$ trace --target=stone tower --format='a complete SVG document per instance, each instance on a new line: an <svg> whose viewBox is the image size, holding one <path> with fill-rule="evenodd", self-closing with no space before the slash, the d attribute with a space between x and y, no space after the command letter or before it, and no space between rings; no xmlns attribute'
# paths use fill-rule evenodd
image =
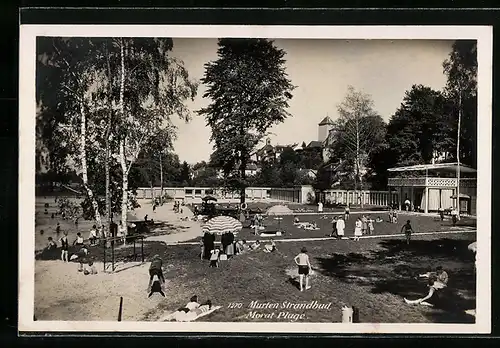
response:
<svg viewBox="0 0 500 348"><path fill-rule="evenodd" d="M318 125L318 141L322 142L323 143L327 138L330 131L333 127L333 121L328 117L330 116L326 116Z"/></svg>

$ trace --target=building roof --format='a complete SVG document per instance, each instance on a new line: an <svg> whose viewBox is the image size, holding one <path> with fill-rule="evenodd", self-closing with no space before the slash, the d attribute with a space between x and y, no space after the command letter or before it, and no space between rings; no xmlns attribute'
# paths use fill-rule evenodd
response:
<svg viewBox="0 0 500 348"><path fill-rule="evenodd" d="M307 146L307 148L322 148L323 146L323 142L319 141L311 141Z"/></svg>
<svg viewBox="0 0 500 348"><path fill-rule="evenodd" d="M270 151L274 149L272 145L267 144L260 149L256 151L256 154L260 154L259 155L267 151Z"/></svg>
<svg viewBox="0 0 500 348"><path fill-rule="evenodd" d="M388 168L388 172L394 172L417 171L433 170L450 171L456 171L458 165L455 161L455 163L451 163L429 164L417 165L401 167ZM465 173L476 173L477 170L468 166L460 165L460 172Z"/></svg>
<svg viewBox="0 0 500 348"><path fill-rule="evenodd" d="M318 124L319 126L324 125L333 125L333 121L328 117L330 116L327 116Z"/></svg>
<svg viewBox="0 0 500 348"><path fill-rule="evenodd" d="M247 163L246 170L257 170L258 168L256 164L254 163L249 163L248 165Z"/></svg>

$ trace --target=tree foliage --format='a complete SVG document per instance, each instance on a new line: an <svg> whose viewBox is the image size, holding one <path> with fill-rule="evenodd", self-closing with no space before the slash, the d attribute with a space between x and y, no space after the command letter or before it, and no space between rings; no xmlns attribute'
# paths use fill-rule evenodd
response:
<svg viewBox="0 0 500 348"><path fill-rule="evenodd" d="M231 178L232 186L239 186L242 202L244 202L246 180L245 171L253 150L263 138L270 127L284 121L289 115L286 110L288 106L288 100L292 98L291 92L294 88L287 76L285 69L284 51L276 47L272 41L265 39L218 39L218 59L205 65L205 72L202 82L208 87L203 97L211 99L211 103L205 108L199 110L199 114L205 117L207 124L212 130L211 137L215 150L214 163L223 170L226 176L230 176L235 167L239 167L239 176Z"/></svg>

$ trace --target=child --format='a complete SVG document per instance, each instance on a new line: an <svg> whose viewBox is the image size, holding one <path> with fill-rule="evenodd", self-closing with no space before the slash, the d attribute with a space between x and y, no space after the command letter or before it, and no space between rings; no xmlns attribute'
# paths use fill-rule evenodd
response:
<svg viewBox="0 0 500 348"><path fill-rule="evenodd" d="M88 267L85 268L84 273L86 275L93 275L97 274L97 271L95 266L94 266L92 261L89 261L88 263Z"/></svg>
<svg viewBox="0 0 500 348"><path fill-rule="evenodd" d="M305 279L305 289L307 290L311 288L309 284L309 274L312 269L309 258L307 254L307 250L304 246L298 255L293 259L298 267L299 278L300 292L304 291L304 277Z"/></svg>
<svg viewBox="0 0 500 348"><path fill-rule="evenodd" d="M379 216L378 216L376 220L377 223L383 222L382 218Z"/></svg>
<svg viewBox="0 0 500 348"><path fill-rule="evenodd" d="M78 232L77 235L77 237L73 243L73 246L82 246L84 245L84 241L83 237L82 237L80 232Z"/></svg>
<svg viewBox="0 0 500 348"><path fill-rule="evenodd" d="M94 245L97 239L97 230L96 225L93 225L90 231L89 236L90 245Z"/></svg>
<svg viewBox="0 0 500 348"><path fill-rule="evenodd" d="M209 267L219 267L219 262L218 264L220 251L219 249L215 249L211 251L210 262L210 263Z"/></svg>
<svg viewBox="0 0 500 348"><path fill-rule="evenodd" d="M149 272L150 278L147 291L150 292L153 281L154 276L158 276L157 277L160 282L160 283L162 290L165 282L165 281L163 273L162 264L163 264L162 260L158 254L154 255L149 268Z"/></svg>
<svg viewBox="0 0 500 348"><path fill-rule="evenodd" d="M63 237L62 236L60 240L61 244L61 260L67 262L69 262L68 254L69 248L69 244L67 236L69 232L65 231Z"/></svg>
<svg viewBox="0 0 500 348"><path fill-rule="evenodd" d="M61 232L61 228L59 222L58 222L56 226L56 234L60 235L58 234Z"/></svg>
<svg viewBox="0 0 500 348"><path fill-rule="evenodd" d="M440 217L440 221L443 222L444 220L444 209L441 207L439 207L438 212Z"/></svg>
<svg viewBox="0 0 500 348"><path fill-rule="evenodd" d="M398 220L397 212L395 211L393 212L392 223L397 224L397 218Z"/></svg>
<svg viewBox="0 0 500 348"><path fill-rule="evenodd" d="M300 222L299 218L296 216L294 218L294 224L299 224Z"/></svg>
<svg viewBox="0 0 500 348"><path fill-rule="evenodd" d="M412 227L410 223L410 220L407 220L406 224L402 226L401 232L405 231L404 232L406 237L407 245L409 245L410 244L411 234L413 231Z"/></svg>
<svg viewBox="0 0 500 348"><path fill-rule="evenodd" d="M358 218L355 223L354 238L355 241L359 241L359 238L362 234L362 222L360 218Z"/></svg>

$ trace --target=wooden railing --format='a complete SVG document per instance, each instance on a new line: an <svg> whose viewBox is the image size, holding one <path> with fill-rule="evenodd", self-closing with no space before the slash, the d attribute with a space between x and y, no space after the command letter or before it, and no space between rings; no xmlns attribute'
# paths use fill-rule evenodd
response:
<svg viewBox="0 0 500 348"><path fill-rule="evenodd" d="M457 178L427 177L409 177L407 178L388 178L388 185L393 187L398 186L409 187L407 186L428 187L448 187L452 188L457 186ZM461 178L460 181L460 187L476 187L477 183L477 178Z"/></svg>

